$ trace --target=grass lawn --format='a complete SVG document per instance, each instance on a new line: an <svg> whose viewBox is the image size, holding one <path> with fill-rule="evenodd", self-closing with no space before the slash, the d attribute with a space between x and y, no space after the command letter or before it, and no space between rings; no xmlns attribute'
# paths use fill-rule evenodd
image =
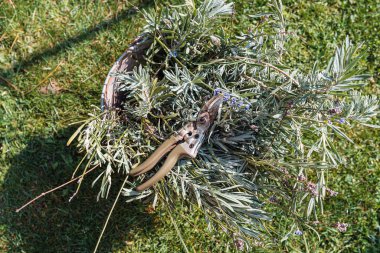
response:
<svg viewBox="0 0 380 253"><path fill-rule="evenodd" d="M5 0L0 2L0 252L92 252L121 180L113 183L113 193L109 199L96 202L97 188L91 188L91 174L84 184L79 195L69 203L69 199L75 190L74 184L45 197L19 213L13 211L29 199L69 179L81 156L76 151L75 146L67 147L66 142L77 127L69 124L85 118L93 109L92 105L98 106L103 81L112 65L142 28L143 19L136 9L154 9L153 1L113 1L109 0L79 1L62 0L58 1ZM293 237L282 243L266 243L265 248L255 248L259 252L380 252L380 130L359 128L349 131L350 137L356 141L356 146L344 142L340 148L347 158L345 164L329 174L329 185L340 194L336 197L326 201L324 215L319 218L325 226L316 226L320 239L313 233L306 233L304 237ZM332 54L335 46L348 35L355 42L364 42L368 52L360 65L374 76L364 91L380 95L380 4L379 0L304 1L284 0L285 16L288 21L288 30L293 36L288 46L287 64L297 65L302 70L311 69L313 61L318 60L322 65ZM116 207L98 252L181 252L185 250L169 216L176 220L184 242L190 252L236 252L233 241L221 232L210 233L201 215L178 202L177 213L169 214L163 207L153 210L141 203L126 204L121 200ZM249 15L267 9L267 1L245 1L236 1L237 16L233 20L237 30L249 28ZM289 231L288 223L279 215L274 216L274 225L280 239ZM330 226L338 221L350 224L346 233L340 233ZM374 123L380 124L379 118Z"/></svg>

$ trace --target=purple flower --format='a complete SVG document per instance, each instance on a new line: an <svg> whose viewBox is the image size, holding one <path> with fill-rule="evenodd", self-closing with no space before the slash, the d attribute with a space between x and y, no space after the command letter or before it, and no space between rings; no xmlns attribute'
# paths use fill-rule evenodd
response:
<svg viewBox="0 0 380 253"><path fill-rule="evenodd" d="M244 250L244 241L241 239L236 239L234 242L235 245L237 249L241 251Z"/></svg>
<svg viewBox="0 0 380 253"><path fill-rule="evenodd" d="M346 119L342 118L340 120L339 118L339 123L343 124L345 121L345 120Z"/></svg>
<svg viewBox="0 0 380 253"><path fill-rule="evenodd" d="M258 132L259 131L259 127L253 124L251 126L250 124L250 128L255 132Z"/></svg>
<svg viewBox="0 0 380 253"><path fill-rule="evenodd" d="M278 201L277 197L274 195L273 195L269 198L269 202L272 203L277 203Z"/></svg>
<svg viewBox="0 0 380 253"><path fill-rule="evenodd" d="M306 178L301 172L300 176L299 174L297 178L299 182L300 180L301 182L306 180Z"/></svg>
<svg viewBox="0 0 380 253"><path fill-rule="evenodd" d="M223 101L226 101L230 99L231 95L228 93L224 93L224 96Z"/></svg>
<svg viewBox="0 0 380 253"><path fill-rule="evenodd" d="M214 91L213 95L215 96L222 93L222 90L220 88L216 88Z"/></svg>
<svg viewBox="0 0 380 253"><path fill-rule="evenodd" d="M313 182L308 182L307 184L307 188L312 195L317 196L319 195L317 189L316 184L312 183Z"/></svg>
<svg viewBox="0 0 380 253"><path fill-rule="evenodd" d="M251 105L249 104L248 103L245 107L245 111L248 111L249 110Z"/></svg>
<svg viewBox="0 0 380 253"><path fill-rule="evenodd" d="M334 107L336 108L333 108L329 110L328 111L329 114L331 115L340 114L342 111L342 109L338 107Z"/></svg>
<svg viewBox="0 0 380 253"><path fill-rule="evenodd" d="M234 105L235 104L237 99L234 97L231 99L231 105Z"/></svg>
<svg viewBox="0 0 380 253"><path fill-rule="evenodd" d="M338 192L332 190L328 188L327 189L328 193L329 191L330 196L332 196L333 197L338 195Z"/></svg>
<svg viewBox="0 0 380 253"><path fill-rule="evenodd" d="M295 235L300 236L304 233L300 230L298 228L294 233Z"/></svg>
<svg viewBox="0 0 380 253"><path fill-rule="evenodd" d="M347 230L347 226L348 228L349 224L345 223L338 222L333 226L337 228L339 232L346 232Z"/></svg>

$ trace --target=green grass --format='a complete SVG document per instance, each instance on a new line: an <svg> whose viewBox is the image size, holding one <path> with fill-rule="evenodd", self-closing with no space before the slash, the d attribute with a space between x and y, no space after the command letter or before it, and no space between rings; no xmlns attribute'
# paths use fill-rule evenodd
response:
<svg viewBox="0 0 380 253"><path fill-rule="evenodd" d="M71 203L67 201L76 189L74 184L45 197L18 214L13 211L30 198L68 180L80 157L74 147L66 147L66 142L75 129L70 123L84 118L92 110L91 105L98 105L103 81L111 65L139 32L142 26L142 17L134 11L131 5L121 1L74 1L12 1L0 1L0 210L0 252L92 252L113 199L96 201L97 188L91 188L91 174L83 186L81 192ZM325 214L319 218L324 224L316 228L321 235L321 241L313 234L308 234L308 244L310 252L331 252L335 251L356 252L377 252L380 247L380 178L379 131L358 129L349 133L356 140L357 146L345 143L340 146L347 158L346 165L330 173L329 180L332 188L340 193L336 198L326 200ZM286 62L307 70L315 60L325 61L332 53L335 45L348 35L356 42L364 42L368 50L368 57L361 62L362 67L373 74L374 78L365 91L379 94L380 48L380 6L378 1L322 1L314 2L283 1L290 30L295 36L288 45L290 52ZM100 252L182 252L183 248L168 214L162 207L152 212L142 203L125 204L121 199L117 206L100 247ZM209 233L202 216L187 209L179 203L174 214L183 237L190 252L219 252L234 251L233 242L222 233ZM247 0L236 3L237 16L234 22L238 29L248 29L249 20L245 15L266 9L266 1L251 2ZM276 246L268 246L267 252L290 251L307 251L301 236ZM39 89L55 82L63 90L56 94L42 94ZM328 226L338 221L350 223L347 233L340 233ZM275 217L275 223L280 235L286 234L288 224L280 217ZM148 1L133 1L132 4L143 10L155 7ZM115 196L122 179L115 183L111 196Z"/></svg>

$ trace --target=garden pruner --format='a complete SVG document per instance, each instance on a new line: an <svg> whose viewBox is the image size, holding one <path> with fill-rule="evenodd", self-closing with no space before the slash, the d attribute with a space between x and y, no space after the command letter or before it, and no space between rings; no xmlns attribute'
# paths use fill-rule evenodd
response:
<svg viewBox="0 0 380 253"><path fill-rule="evenodd" d="M179 159L186 157L195 158L205 138L208 131L214 122L215 118L216 118L220 107L223 101L223 96L219 95L213 97L209 100L206 103L198 114L196 121L187 123L181 130L174 134L167 140L162 143L149 158L137 167L130 171L130 176L137 176L147 172L153 168L161 159L165 154L170 153L163 165L155 175L142 184L136 187L136 191L142 191L150 187L166 176L175 165Z"/></svg>

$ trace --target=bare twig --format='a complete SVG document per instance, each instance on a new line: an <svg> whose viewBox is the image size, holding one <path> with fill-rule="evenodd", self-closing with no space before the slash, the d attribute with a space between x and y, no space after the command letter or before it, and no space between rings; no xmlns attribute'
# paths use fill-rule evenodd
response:
<svg viewBox="0 0 380 253"><path fill-rule="evenodd" d="M0 82L3 82L4 83L9 87L20 93L22 93L22 91L16 86L6 79L0 76Z"/></svg>
<svg viewBox="0 0 380 253"><path fill-rule="evenodd" d="M171 209L169 203L168 203L167 207L169 208L167 208L169 215L169 216L174 227L176 231L182 245L185 252L188 253L189 253L189 251L187 247L185 242L184 241L181 233L176 222L175 221L171 213L172 210ZM165 197L164 199L166 200Z"/></svg>
<svg viewBox="0 0 380 253"><path fill-rule="evenodd" d="M9 52L12 52L13 48L17 42L17 41L19 37L19 35L17 34L11 45L11 46L9 50Z"/></svg>
<svg viewBox="0 0 380 253"><path fill-rule="evenodd" d="M104 225L101 232L94 250L93 253L96 253L101 240L103 236L105 230L108 224L110 218L118 200L121 194L122 190L124 187L128 179L128 175L127 175L119 191L107 217Z"/></svg>
<svg viewBox="0 0 380 253"><path fill-rule="evenodd" d="M96 165L85 173L75 178L70 180L63 184L52 189L42 193L36 197L29 201L25 204L16 210L17 213L40 198L63 187L83 177L84 175L89 173L99 166L100 165Z"/></svg>
<svg viewBox="0 0 380 253"><path fill-rule="evenodd" d="M34 90L34 89L39 87L49 78L55 74L55 72L59 70L61 65L65 62L64 61L63 59L52 71L41 80L38 84L33 87L27 92L25 93L28 94Z"/></svg>
<svg viewBox="0 0 380 253"><path fill-rule="evenodd" d="M0 37L0 42L6 37L6 33L4 32Z"/></svg>

